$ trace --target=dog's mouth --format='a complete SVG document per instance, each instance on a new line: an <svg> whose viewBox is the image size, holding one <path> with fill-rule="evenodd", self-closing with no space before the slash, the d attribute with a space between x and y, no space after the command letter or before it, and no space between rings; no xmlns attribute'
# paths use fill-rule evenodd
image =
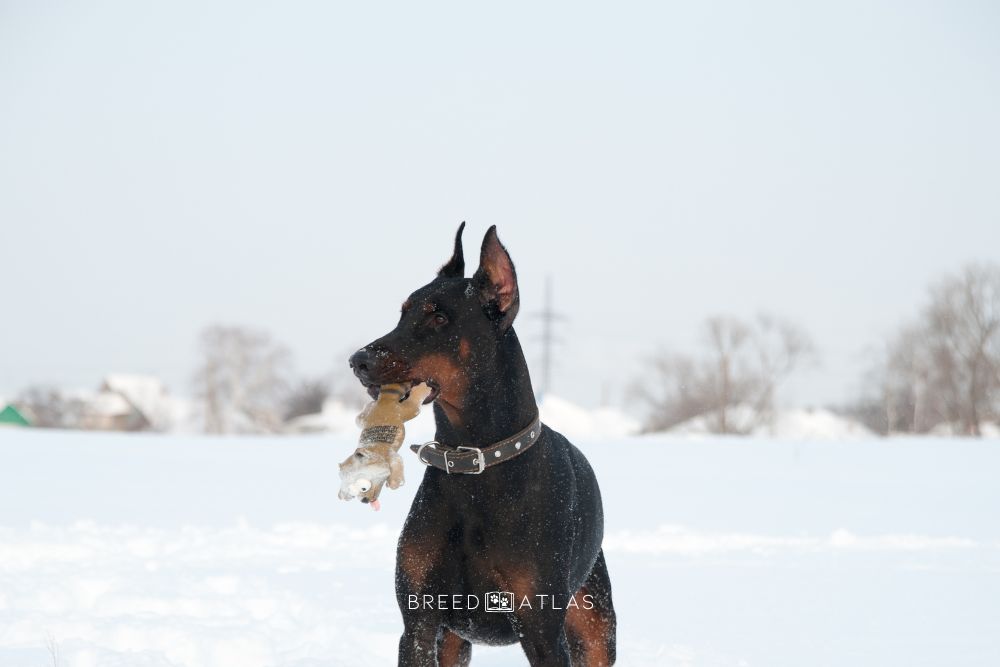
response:
<svg viewBox="0 0 1000 667"><path fill-rule="evenodd" d="M408 385L406 393L400 398L400 402L404 401L408 398L413 387L423 383L427 385L431 390L427 397L423 400L422 404L425 405L432 403L438 396L440 392L440 387L435 380L429 378L427 379L412 379L399 383ZM378 400L380 393L381 384L363 383L368 394L374 400Z"/></svg>

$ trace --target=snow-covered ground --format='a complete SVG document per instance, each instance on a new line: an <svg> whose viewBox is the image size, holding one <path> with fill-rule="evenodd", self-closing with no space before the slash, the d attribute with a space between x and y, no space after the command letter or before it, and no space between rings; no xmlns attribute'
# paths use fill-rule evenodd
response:
<svg viewBox="0 0 1000 667"><path fill-rule="evenodd" d="M951 439L817 441L717 438L619 437L576 440L595 466L605 495L607 530L605 545L619 617L619 665L733 666L1000 665L1000 442ZM383 512L337 500L336 463L354 447L352 435L213 439L191 436L128 435L0 429L0 666L41 667L54 663L46 646L55 646L61 666L291 666L392 665L400 625L392 591L393 543L422 470L408 457L406 487L383 494ZM473 665L525 664L518 649L474 647ZM412 441L428 436L426 418L414 430Z"/></svg>

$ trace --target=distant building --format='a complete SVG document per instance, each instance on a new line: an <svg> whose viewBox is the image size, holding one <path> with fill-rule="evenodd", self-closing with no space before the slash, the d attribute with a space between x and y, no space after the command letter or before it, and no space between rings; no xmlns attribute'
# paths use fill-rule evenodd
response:
<svg viewBox="0 0 1000 667"><path fill-rule="evenodd" d="M145 430L149 428L148 420L123 397L116 393L108 391L100 391L83 397L84 404L79 421L79 428L89 430L134 431Z"/></svg>
<svg viewBox="0 0 1000 667"><path fill-rule="evenodd" d="M9 404L0 411L0 426L31 426L31 423L27 416L11 404Z"/></svg>
<svg viewBox="0 0 1000 667"><path fill-rule="evenodd" d="M170 417L170 399L162 382L153 376L122 374L113 374L105 377L96 393L88 395L83 399L85 405L80 421L80 428L94 430L132 431L163 430L168 424Z"/></svg>

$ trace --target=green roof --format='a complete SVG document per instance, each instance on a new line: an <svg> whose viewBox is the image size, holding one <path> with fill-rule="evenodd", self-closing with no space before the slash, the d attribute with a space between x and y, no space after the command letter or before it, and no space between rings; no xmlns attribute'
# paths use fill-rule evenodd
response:
<svg viewBox="0 0 1000 667"><path fill-rule="evenodd" d="M12 405L8 405L2 410L0 410L0 425L7 425L30 426L30 422Z"/></svg>

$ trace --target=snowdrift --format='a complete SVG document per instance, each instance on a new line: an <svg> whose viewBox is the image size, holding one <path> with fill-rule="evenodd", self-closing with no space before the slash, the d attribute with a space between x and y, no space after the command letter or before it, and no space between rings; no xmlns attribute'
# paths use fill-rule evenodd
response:
<svg viewBox="0 0 1000 667"><path fill-rule="evenodd" d="M605 545L619 618L619 664L633 666L996 664L1000 649L994 622L999 615L1000 532L994 515L1000 504L1000 449L995 442L964 439L859 439L843 442L646 436L577 439L597 473L606 507ZM0 438L0 667L53 664L45 644L55 643L63 665L141 667L393 665L400 622L392 591L395 540L423 468L407 458L407 486L383 495L383 512L337 500L336 463L354 448L354 435L214 438L5 429ZM518 647L474 647L477 667L526 664ZM412 427L414 440L431 437L427 419Z"/></svg>

